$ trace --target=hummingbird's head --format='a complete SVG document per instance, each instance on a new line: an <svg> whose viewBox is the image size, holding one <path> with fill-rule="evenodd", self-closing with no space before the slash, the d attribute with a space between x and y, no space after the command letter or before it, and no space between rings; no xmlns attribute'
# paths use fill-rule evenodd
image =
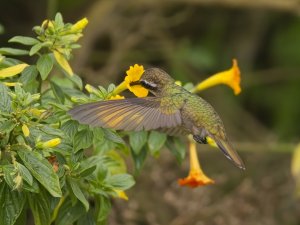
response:
<svg viewBox="0 0 300 225"><path fill-rule="evenodd" d="M145 88L149 90L152 94L156 96L158 95L163 91L164 87L170 83L174 83L174 81L170 76L169 74L168 74L164 71L158 68L148 68L150 69L146 69L139 81L139 85L140 84Z"/></svg>

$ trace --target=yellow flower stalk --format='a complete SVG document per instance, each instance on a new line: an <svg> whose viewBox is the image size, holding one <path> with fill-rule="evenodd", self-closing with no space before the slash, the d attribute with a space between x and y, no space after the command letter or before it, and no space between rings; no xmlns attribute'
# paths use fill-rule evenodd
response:
<svg viewBox="0 0 300 225"><path fill-rule="evenodd" d="M52 139L41 144L43 145L40 147L45 148L52 148L57 146L61 143L61 139L59 138L56 138Z"/></svg>
<svg viewBox="0 0 300 225"><path fill-rule="evenodd" d="M240 72L237 61L236 59L233 59L233 65L231 69L215 74L198 84L197 86L191 91L195 93L220 84L224 84L227 85L233 89L235 95L238 95L241 91L240 83L241 79L240 76Z"/></svg>
<svg viewBox="0 0 300 225"><path fill-rule="evenodd" d="M72 69L65 57L65 56L58 51L57 50L53 50L54 57L59 65L66 71L68 75L73 76L74 74Z"/></svg>
<svg viewBox="0 0 300 225"><path fill-rule="evenodd" d="M87 18L84 18L80 20L74 24L71 28L71 32L80 32L85 28L88 23L88 22Z"/></svg>
<svg viewBox="0 0 300 225"><path fill-rule="evenodd" d="M181 186L187 186L193 188L200 186L208 185L209 184L213 184L214 182L213 180L206 176L202 170L198 159L196 146L196 142L190 139L189 140L189 144L190 162L190 169L189 173L187 177L182 179L179 179L178 182Z"/></svg>
<svg viewBox="0 0 300 225"><path fill-rule="evenodd" d="M22 64L20 64L8 67L0 70L0 79L9 78L7 77L12 77L20 73L28 66L30 65L24 63Z"/></svg>
<svg viewBox="0 0 300 225"><path fill-rule="evenodd" d="M30 135L30 131L27 125L25 124L23 124L22 127L22 131L25 137L28 137Z"/></svg>
<svg viewBox="0 0 300 225"><path fill-rule="evenodd" d="M121 190L115 190L116 193L118 197L127 201L129 199L125 192Z"/></svg>
<svg viewBox="0 0 300 225"><path fill-rule="evenodd" d="M142 85L137 85L131 86L131 82L132 83L136 81L139 81L141 77L144 72L144 67L137 64L133 65L135 66L130 66L129 70L126 71L127 76L126 76L124 80L121 84L117 86L113 93L113 95L116 95L127 89L132 92L138 97L146 97L148 94L148 90L141 86Z"/></svg>

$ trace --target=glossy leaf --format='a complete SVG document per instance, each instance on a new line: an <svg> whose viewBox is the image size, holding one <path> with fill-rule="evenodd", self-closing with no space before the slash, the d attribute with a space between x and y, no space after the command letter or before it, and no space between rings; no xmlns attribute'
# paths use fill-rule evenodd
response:
<svg viewBox="0 0 300 225"><path fill-rule="evenodd" d="M23 36L16 36L12 38L7 42L19 43L25 45L34 45L40 42L37 39L29 37Z"/></svg>
<svg viewBox="0 0 300 225"><path fill-rule="evenodd" d="M76 134L74 138L74 142L73 147L74 145L74 151L76 152L81 149L85 149L91 146L93 142L93 132L92 132L88 130L82 130Z"/></svg>
<svg viewBox="0 0 300 225"><path fill-rule="evenodd" d="M31 173L45 188L54 197L61 197L62 193L60 188L59 179L57 175L54 171L51 164L44 158L39 153L20 149L19 148L18 153L19 157L21 158L24 164Z"/></svg>
<svg viewBox="0 0 300 225"><path fill-rule="evenodd" d="M166 134L155 131L151 131L148 140L148 146L150 153L154 156L158 156L159 154L160 149L163 147L167 139L167 135Z"/></svg>
<svg viewBox="0 0 300 225"><path fill-rule="evenodd" d="M85 197L78 184L77 183L79 182L71 178L67 180L69 181L68 182L70 186L72 191L77 198L84 206L87 212L89 209L89 203Z"/></svg>
<svg viewBox="0 0 300 225"><path fill-rule="evenodd" d="M52 57L48 54L44 54L38 59L37 64L37 68L40 73L42 80L46 80L53 67L53 61Z"/></svg>
<svg viewBox="0 0 300 225"><path fill-rule="evenodd" d="M28 194L28 199L29 203L33 216L35 224L36 225L50 225L51 223L51 217L50 198L51 196L44 190L43 190L38 194Z"/></svg>
<svg viewBox="0 0 300 225"><path fill-rule="evenodd" d="M11 110L11 99L8 93L8 88L1 83L0 84L0 111L5 112L10 112Z"/></svg>
<svg viewBox="0 0 300 225"><path fill-rule="evenodd" d="M9 188L10 187L3 182L1 183L0 184L0 203L1 207L0 214L0 224L7 225L13 225L16 221L20 215L24 207L26 198L25 197L23 193L16 191L17 190L13 191Z"/></svg>
<svg viewBox="0 0 300 225"><path fill-rule="evenodd" d="M129 142L131 147L135 154L139 154L144 145L146 144L147 140L147 132L145 131L141 131L137 132L131 132L129 135Z"/></svg>

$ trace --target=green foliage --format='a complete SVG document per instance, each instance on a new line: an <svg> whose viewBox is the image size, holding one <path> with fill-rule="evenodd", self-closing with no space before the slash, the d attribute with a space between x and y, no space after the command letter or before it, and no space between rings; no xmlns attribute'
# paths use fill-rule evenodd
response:
<svg viewBox="0 0 300 225"><path fill-rule="evenodd" d="M118 133L109 129L88 127L72 120L67 112L75 104L104 100L109 98L115 86L93 88L89 95L81 91L83 85L81 78L74 74L68 63L72 50L80 46L75 42L82 36L82 30L87 22L86 18L74 24L64 23L61 15L57 14L54 21L50 20L44 21L42 25L34 27L37 37L15 36L8 41L22 45L25 49L15 49L7 47L0 48L0 204L6 208L0 210L0 225L26 224L26 210L31 211L36 225L45 225L53 223L57 225L74 224L105 224L111 208L111 198L119 197L117 194L134 186L134 179L127 171L123 157L131 153L137 172L141 169L149 150L152 156L158 156L161 149L167 141L166 135L156 132L150 132ZM180 161L184 156L183 152L184 148L176 142L172 151ZM36 62L32 66L13 58L21 55L26 55ZM21 64L22 70L10 76L1 75L5 69L13 70L20 69Z"/></svg>

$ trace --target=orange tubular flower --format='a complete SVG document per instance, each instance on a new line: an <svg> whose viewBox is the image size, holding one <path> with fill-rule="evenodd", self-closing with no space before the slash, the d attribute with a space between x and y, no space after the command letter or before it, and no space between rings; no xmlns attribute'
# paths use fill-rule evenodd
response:
<svg viewBox="0 0 300 225"><path fill-rule="evenodd" d="M214 181L205 175L202 170L198 160L197 152L196 148L196 144L194 141L190 140L189 146L190 154L190 169L189 174L186 178L180 179L179 178L178 183L182 186L187 186L193 188L200 186L202 186L215 183L214 182Z"/></svg>
<svg viewBox="0 0 300 225"><path fill-rule="evenodd" d="M241 79L240 76L240 72L237 61L236 59L233 59L233 65L231 69L215 74L198 84L198 85L191 91L195 93L219 84L223 84L227 85L233 89L235 95L238 95L241 91L240 83Z"/></svg>

